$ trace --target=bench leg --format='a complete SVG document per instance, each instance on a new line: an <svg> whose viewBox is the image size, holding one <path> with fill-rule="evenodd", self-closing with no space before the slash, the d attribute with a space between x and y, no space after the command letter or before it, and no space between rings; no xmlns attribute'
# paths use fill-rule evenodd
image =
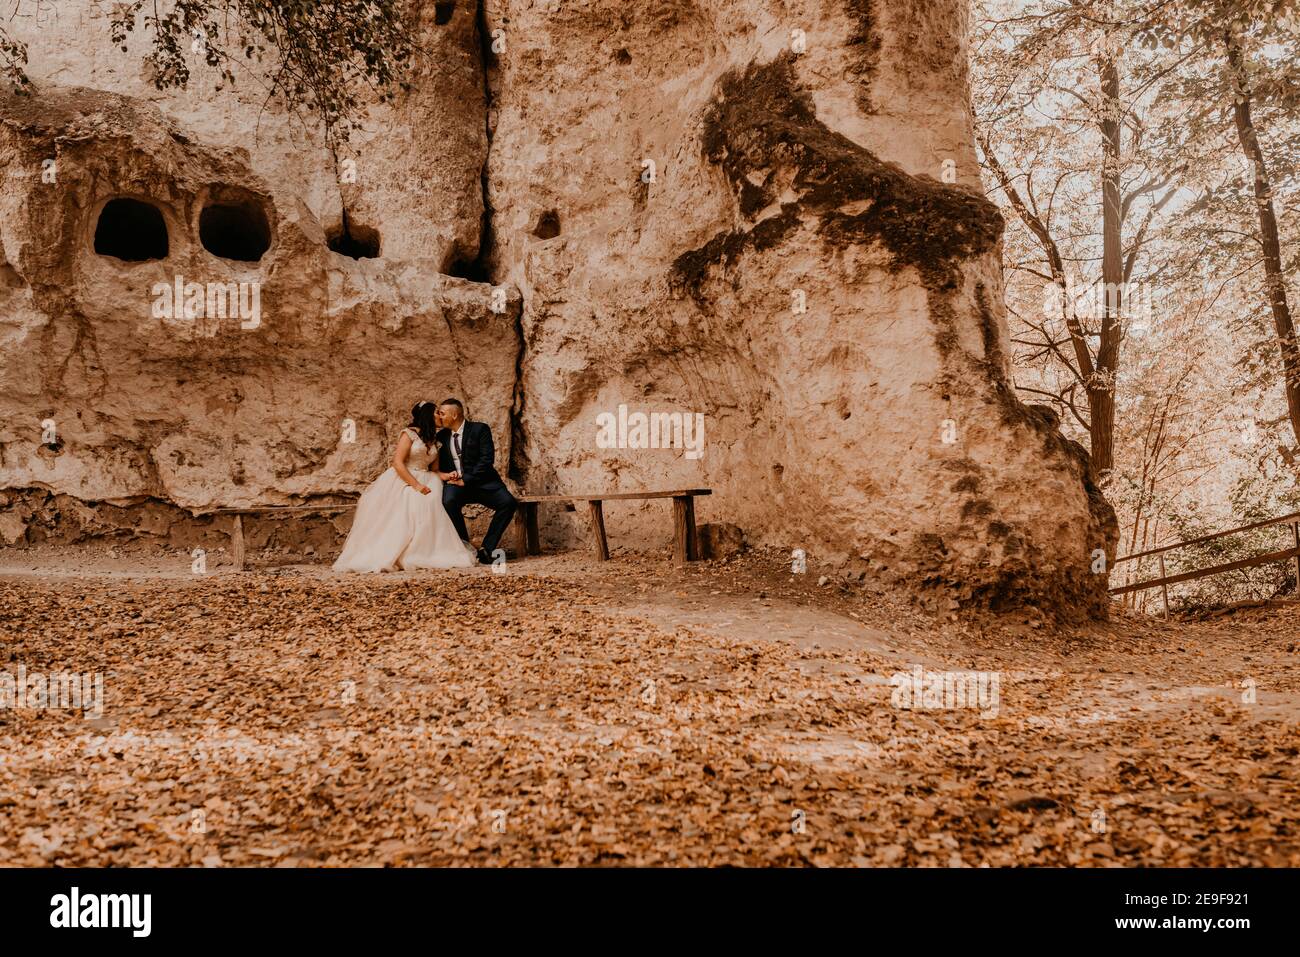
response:
<svg viewBox="0 0 1300 957"><path fill-rule="evenodd" d="M603 505L601 501L589 501L588 503L593 532L596 557L601 561L609 561L609 554L607 540L603 517Z"/></svg>
<svg viewBox="0 0 1300 957"><path fill-rule="evenodd" d="M695 518L694 497L686 497L687 552L687 561L697 561L700 557L697 526Z"/></svg>
<svg viewBox="0 0 1300 957"><path fill-rule="evenodd" d="M527 524L526 514L530 503L520 503L513 520L515 537L515 548L517 559L528 555Z"/></svg>
<svg viewBox="0 0 1300 957"><path fill-rule="evenodd" d="M685 565L688 560L689 548L688 515L688 508L689 498L684 496L675 496L673 500L674 506L674 547L673 560L676 565Z"/></svg>
<svg viewBox="0 0 1300 957"><path fill-rule="evenodd" d="M526 539L527 554L534 555L541 555L540 539L538 521L538 502L525 503L526 523Z"/></svg>
<svg viewBox="0 0 1300 957"><path fill-rule="evenodd" d="M234 569L241 572L245 570L245 543L243 529L242 515L235 515L232 522L231 533L231 550Z"/></svg>

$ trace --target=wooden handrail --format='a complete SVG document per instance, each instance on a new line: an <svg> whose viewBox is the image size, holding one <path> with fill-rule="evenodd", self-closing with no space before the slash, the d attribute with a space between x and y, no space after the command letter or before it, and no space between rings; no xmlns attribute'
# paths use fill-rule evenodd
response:
<svg viewBox="0 0 1300 957"><path fill-rule="evenodd" d="M1182 582L1225 572L1293 558L1300 557L1300 548L1291 548L1211 567L1118 587L1110 589L1110 594L1114 595Z"/></svg>
<svg viewBox="0 0 1300 957"><path fill-rule="evenodd" d="M1294 560L1296 564L1297 585L1300 589L1300 512L1294 512L1283 516L1234 528L1189 540L1117 558L1112 564L1112 568L1122 562L1153 555L1158 556L1161 577L1108 589L1110 594L1117 595L1158 587L1162 588L1165 618L1169 613L1167 585L1279 561ZM1227 563L1167 576L1164 565L1164 552L1199 544L1242 532L1284 524L1291 524L1295 543L1294 547Z"/></svg>
<svg viewBox="0 0 1300 957"><path fill-rule="evenodd" d="M1300 520L1300 512L1295 512L1280 517L1246 525L1200 537L1116 558L1112 561L1112 566L1127 561L1205 542L1237 533L1280 524L1287 524Z"/></svg>

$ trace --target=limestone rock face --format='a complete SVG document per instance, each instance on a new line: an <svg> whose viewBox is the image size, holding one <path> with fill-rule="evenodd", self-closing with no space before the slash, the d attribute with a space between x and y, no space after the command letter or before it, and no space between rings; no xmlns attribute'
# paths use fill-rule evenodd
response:
<svg viewBox="0 0 1300 957"><path fill-rule="evenodd" d="M76 3L26 33L38 91L31 97L6 96L0 109L0 343L0 488L36 487L93 501L127 502L160 499L188 509L303 501L359 490L387 465L395 436L415 402L457 395L508 444L516 360L517 295L445 274L455 263L477 257L482 211L481 168L487 143L474 23L450 27L438 95L377 120L385 131L341 174L328 153L294 136L295 117L261 113L256 99L227 101L201 83L187 95L161 96L131 70L140 57L114 53L90 3L76 17ZM166 251L142 262L96 251L107 231L108 205L126 198L156 211ZM202 241L205 227L227 242L240 240L239 225L205 220L212 208L238 211L264 232L268 247L255 262L216 253ZM379 257L353 259L329 249L329 234L340 229L344 202L353 226L378 231ZM138 240L150 231L128 217L118 239ZM103 88L65 86L42 77L98 82ZM412 152L428 149L429 164L411 164ZM468 115L459 97L478 107Z"/></svg>
<svg viewBox="0 0 1300 957"><path fill-rule="evenodd" d="M61 5L54 21L13 25L30 47L36 97L5 99L0 117L0 243L0 488L38 489L84 501L169 501L185 507L308 500L361 488L382 466L412 401L459 393L497 435L498 467L531 493L711 487L699 520L738 524L753 543L798 548L887 582L995 606L1034 602L1068 615L1105 609L1105 577L1093 571L1116 537L1113 514L1088 478L1086 454L1062 438L1050 413L1021 405L1010 386L999 267L1000 217L982 197L967 108L965 3L959 0L673 0L639 6L616 0L487 0L425 6L413 24L424 50L409 94L391 108L375 106L342 169L292 113L278 112L248 89L158 94L140 67L142 48L114 51L89 2ZM261 324L156 317L154 291L180 277L200 283L259 282ZM108 200L133 197L154 205L166 221L167 257L131 263L95 252L95 230ZM203 244L203 212L212 205L261 211L271 243L256 263L216 256ZM667 543L662 502L606 506L612 545ZM353 259L330 250L346 208L361 240L377 233L378 257ZM577 518L557 510L542 515L552 542L586 533ZM638 428L643 413L675 414L659 442ZM31 534L32 508L2 528L7 540ZM42 161L57 158L57 184L42 183Z"/></svg>
<svg viewBox="0 0 1300 957"><path fill-rule="evenodd" d="M489 23L501 23L509 46L491 65L494 128L489 163L498 275L522 289L524 342L517 456L531 486L553 489L711 486L716 494L698 503L703 520L735 521L754 538L859 565L874 578L942 588L993 605L1027 600L1099 612L1106 580L1092 570L1096 553L1114 548L1114 515L1090 482L1083 450L1062 438L1049 414L1024 408L1009 387L998 255L1002 221L981 196L967 109L965 5L961 0L831 0L797 3L666 0L646 10L607 0L562 7L488 1ZM680 450L611 447L599 424L635 411L702 414L706 441L699 458ZM620 522L652 534L655 520L614 509L609 520L616 544Z"/></svg>

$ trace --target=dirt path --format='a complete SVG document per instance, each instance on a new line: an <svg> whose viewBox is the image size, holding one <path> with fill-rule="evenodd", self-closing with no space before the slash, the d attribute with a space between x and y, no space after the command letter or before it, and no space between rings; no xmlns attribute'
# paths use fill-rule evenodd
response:
<svg viewBox="0 0 1300 957"><path fill-rule="evenodd" d="M1034 616L973 621L931 616L809 573L793 577L775 556L677 569L659 559L622 557L603 565L573 554L530 560L507 570L338 579L319 566L286 566L242 574L190 575L180 556L93 557L75 565L30 555L0 560L0 671L102 673L103 714L35 707L0 710L0 864L710 863L991 865L1022 864L1300 864L1298 609L1270 608L1203 622L1126 621L1061 632ZM920 667L926 679L945 671L981 672L986 696L973 707L900 707L891 678Z"/></svg>

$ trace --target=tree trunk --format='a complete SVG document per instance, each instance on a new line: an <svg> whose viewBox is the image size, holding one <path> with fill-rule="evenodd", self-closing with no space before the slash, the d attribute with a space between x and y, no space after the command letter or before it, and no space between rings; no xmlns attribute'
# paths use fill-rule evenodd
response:
<svg viewBox="0 0 1300 957"><path fill-rule="evenodd" d="M1264 156L1251 114L1252 99L1240 39L1230 31L1225 31L1224 37L1234 94L1234 119L1242 151L1254 169L1254 185L1266 282L1266 288L1282 358L1289 416L1296 439L1300 444L1300 351L1287 298L1281 260L1281 247L1271 188Z"/></svg>
<svg viewBox="0 0 1300 957"><path fill-rule="evenodd" d="M1114 467L1114 448L1115 382L1119 359L1124 272L1122 253L1122 220L1120 175L1121 131L1120 76L1115 57L1108 51L1100 65L1102 111L1100 125L1103 152L1101 176L1103 223L1102 299L1100 336L1093 379L1089 384L1092 468L1102 478Z"/></svg>

